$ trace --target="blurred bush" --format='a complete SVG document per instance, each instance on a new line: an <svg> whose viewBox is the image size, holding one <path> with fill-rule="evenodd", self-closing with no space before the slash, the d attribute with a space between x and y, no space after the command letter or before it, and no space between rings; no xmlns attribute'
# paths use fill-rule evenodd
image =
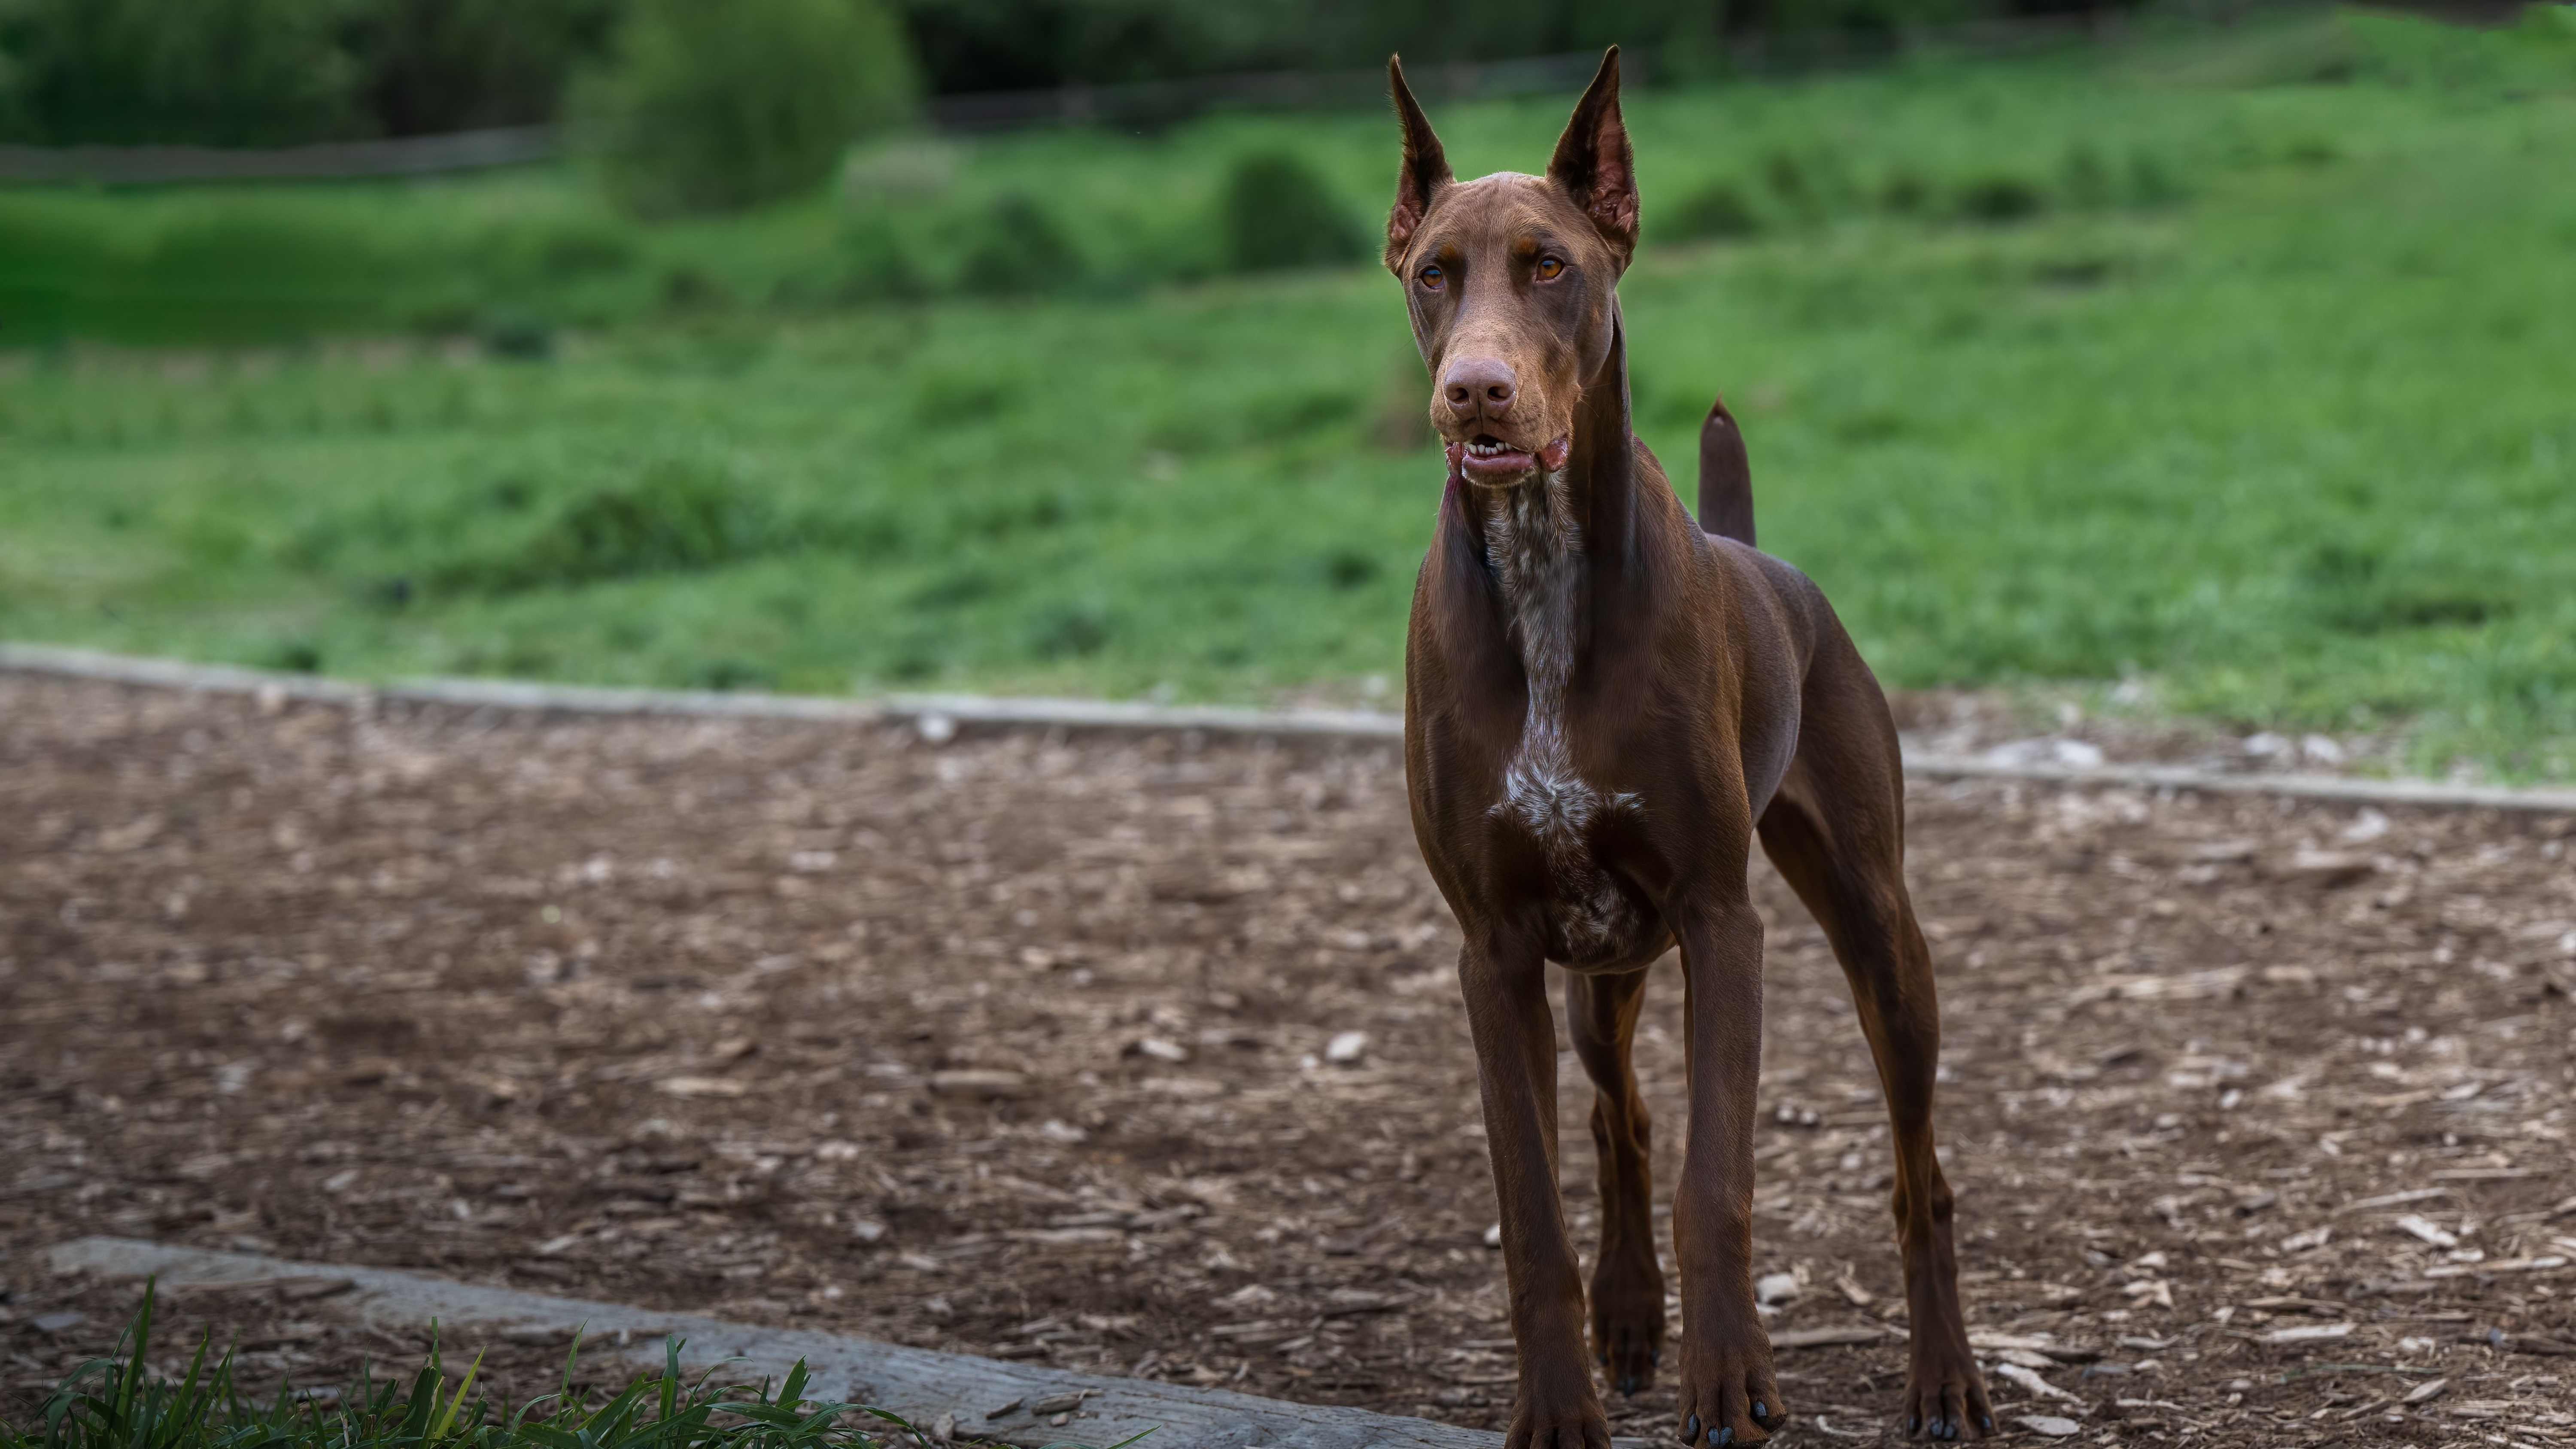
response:
<svg viewBox="0 0 2576 1449"><path fill-rule="evenodd" d="M899 121L907 109L912 77L899 30L875 0L736 0L720 7L695 0L632 0L604 68L583 77L580 108L598 125L606 176L621 200L639 212L664 213L735 210L816 185L829 175L851 140Z"/></svg>
<svg viewBox="0 0 2576 1449"><path fill-rule="evenodd" d="M973 221L961 241L962 267L958 280L965 291L994 296L1065 290L1081 282L1088 273L1082 258L1053 214L1037 199L1015 190L995 198Z"/></svg>
<svg viewBox="0 0 2576 1449"><path fill-rule="evenodd" d="M342 0L0 0L0 137L41 144L128 144L181 141L218 145L273 145L361 134L371 128L351 99L355 68L338 39Z"/></svg>
<svg viewBox="0 0 2576 1449"><path fill-rule="evenodd" d="M2360 54L2359 68L2386 80L2451 89L2513 93L2546 93L2576 89L2576 5L2534 4L2525 7L2517 25L2491 30L2470 29L2397 14L2351 12L2344 22Z"/></svg>
<svg viewBox="0 0 2576 1449"><path fill-rule="evenodd" d="M1328 182L1306 159L1285 151L1264 151L1239 157L1228 169L1221 202L1222 224L1231 264L1240 271L1335 265L1366 259L1369 240L1352 213L1334 195Z"/></svg>
<svg viewBox="0 0 2576 1449"><path fill-rule="evenodd" d="M1689 241L1735 238L1753 235L1761 229L1761 218L1738 186L1726 181L1714 181L1692 191L1666 209L1648 213L1648 223L1655 238L1676 241Z"/></svg>
<svg viewBox="0 0 2576 1449"><path fill-rule="evenodd" d="M434 587L457 592L503 593L713 567L762 554L783 542L775 518L730 467L704 458L676 457L649 461L631 477L581 490L542 518L532 532L502 547L467 548L433 563L426 571Z"/></svg>

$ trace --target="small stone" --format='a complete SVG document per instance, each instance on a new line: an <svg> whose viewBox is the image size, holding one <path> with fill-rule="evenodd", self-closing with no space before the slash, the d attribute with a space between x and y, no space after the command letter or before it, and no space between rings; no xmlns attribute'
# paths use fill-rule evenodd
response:
<svg viewBox="0 0 2576 1449"><path fill-rule="evenodd" d="M872 1219L855 1218L851 1225L853 1236L863 1243L873 1244L882 1239L887 1231L885 1225Z"/></svg>
<svg viewBox="0 0 2576 1449"><path fill-rule="evenodd" d="M2438 1377L2419 1384L2402 1397L2402 1404L2415 1405L2427 1402L2441 1394L2449 1384L2449 1377Z"/></svg>
<svg viewBox="0 0 2576 1449"><path fill-rule="evenodd" d="M1485 1232L1482 1240L1485 1247L1489 1249L1499 1249L1502 1245L1501 1224L1497 1223L1490 1226Z"/></svg>
<svg viewBox="0 0 2576 1449"><path fill-rule="evenodd" d="M956 1436L957 1420L955 1413L942 1413L930 1426L929 1435L934 1442L944 1444L952 1442Z"/></svg>
<svg viewBox="0 0 2576 1449"><path fill-rule="evenodd" d="M86 1315L78 1311L64 1310L37 1316L30 1321L30 1326L37 1331L49 1335L59 1333L85 1321Z"/></svg>
<svg viewBox="0 0 2576 1449"><path fill-rule="evenodd" d="M1800 1286L1794 1274L1787 1272L1777 1272L1761 1276L1754 1285L1757 1302L1761 1304L1776 1304L1794 1300L1799 1296Z"/></svg>
<svg viewBox="0 0 2576 1449"><path fill-rule="evenodd" d="M1352 1065L1360 1061L1367 1051L1369 1040L1367 1033L1355 1030L1340 1033L1331 1038L1325 1050L1325 1061L1337 1065Z"/></svg>
<svg viewBox="0 0 2576 1449"><path fill-rule="evenodd" d="M1130 1044L1126 1051L1127 1055L1138 1055L1174 1064L1187 1062L1190 1058L1190 1050L1179 1044L1159 1037L1147 1036Z"/></svg>
<svg viewBox="0 0 2576 1449"><path fill-rule="evenodd" d="M2061 1438L2077 1434L2081 1427L2077 1421L2061 1417L2045 1415L2027 1415L2019 1418L2018 1422L2032 1431L2045 1436Z"/></svg>
<svg viewBox="0 0 2576 1449"><path fill-rule="evenodd" d="M942 713L933 711L920 714L915 723L915 729L922 740L933 745L944 745L955 738L957 731L956 723L952 718Z"/></svg>

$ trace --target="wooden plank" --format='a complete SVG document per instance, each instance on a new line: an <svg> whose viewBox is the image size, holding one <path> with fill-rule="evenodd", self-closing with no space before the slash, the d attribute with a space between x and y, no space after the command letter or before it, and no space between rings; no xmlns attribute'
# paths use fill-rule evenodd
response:
<svg viewBox="0 0 2576 1449"><path fill-rule="evenodd" d="M352 1285L329 1300L334 1308L391 1330L419 1330L435 1317L452 1350L473 1348L478 1335L527 1338L651 1330L621 1347L612 1337L584 1348L648 1370L662 1366L662 1333L683 1338L682 1366L693 1374L726 1359L740 1359L728 1372L776 1378L801 1357L814 1375L813 1398L874 1404L926 1426L943 1413L955 1413L962 1427L1017 1445L1112 1444L1150 1429L1153 1449L1366 1449L1496 1449L1503 1435L1352 1408L1298 1404L1212 1389L1082 1373L913 1348L844 1335L757 1327L602 1302L557 1298L394 1271L300 1262L107 1237L85 1237L48 1250L54 1267L113 1276L156 1275L167 1288L192 1289L284 1279ZM1052 1397L1082 1395L1078 1417L1058 1428L1025 1408ZM986 1414L1015 1400L1024 1407L991 1419Z"/></svg>

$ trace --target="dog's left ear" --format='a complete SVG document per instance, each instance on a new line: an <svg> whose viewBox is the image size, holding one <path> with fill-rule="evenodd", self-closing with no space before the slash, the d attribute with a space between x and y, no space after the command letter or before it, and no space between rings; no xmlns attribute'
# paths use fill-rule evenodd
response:
<svg viewBox="0 0 2576 1449"><path fill-rule="evenodd" d="M1631 257L1638 237L1638 198L1631 148L1619 107L1619 51L1615 45L1609 49L1559 141L1546 171L1550 180L1564 187L1589 217L1624 269Z"/></svg>

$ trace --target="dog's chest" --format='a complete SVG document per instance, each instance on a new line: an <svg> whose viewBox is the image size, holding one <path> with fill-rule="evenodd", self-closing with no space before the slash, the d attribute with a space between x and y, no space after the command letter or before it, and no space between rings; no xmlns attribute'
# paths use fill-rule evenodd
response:
<svg viewBox="0 0 2576 1449"><path fill-rule="evenodd" d="M1644 809L1634 793L1604 791L1583 777L1575 765L1567 734L1566 691L1574 667L1581 580L1581 538L1564 496L1561 474L1517 488L1487 519L1486 552L1504 600L1509 631L1522 659L1528 701L1518 742L1505 766L1488 816L1535 847L1543 869L1541 911L1548 925L1550 956L1575 966L1605 964L1635 955L1658 927L1627 884L1602 862L1598 847L1603 828Z"/></svg>

